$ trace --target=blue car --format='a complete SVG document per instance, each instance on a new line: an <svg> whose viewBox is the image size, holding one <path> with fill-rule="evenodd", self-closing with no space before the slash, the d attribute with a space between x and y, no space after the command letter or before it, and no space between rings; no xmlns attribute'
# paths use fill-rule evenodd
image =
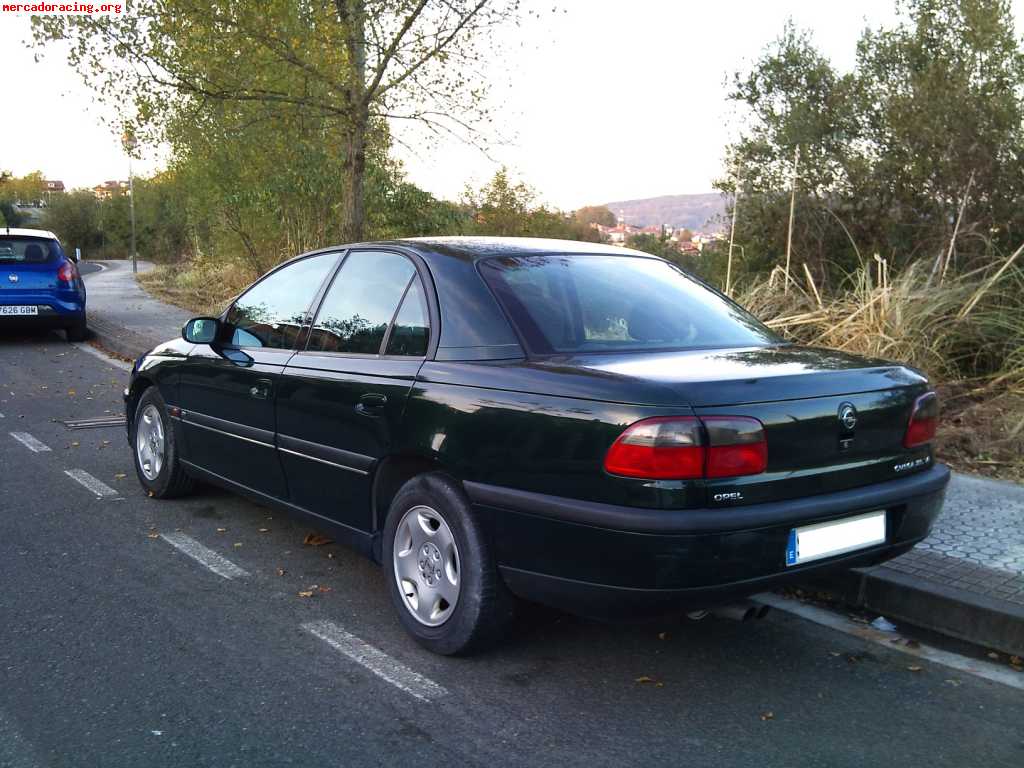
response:
<svg viewBox="0 0 1024 768"><path fill-rule="evenodd" d="M0 332L13 327L64 328L69 341L83 341L87 336L86 304L86 289L74 260L66 256L56 236L47 230L0 228Z"/></svg>

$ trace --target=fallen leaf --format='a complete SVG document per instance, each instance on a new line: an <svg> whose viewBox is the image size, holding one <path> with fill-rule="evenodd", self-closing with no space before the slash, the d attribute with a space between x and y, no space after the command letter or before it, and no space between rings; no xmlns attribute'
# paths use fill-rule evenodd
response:
<svg viewBox="0 0 1024 768"><path fill-rule="evenodd" d="M1016 666L1018 667L1024 665L1024 659L1015 655L1010 657L1009 662L1011 666Z"/></svg>
<svg viewBox="0 0 1024 768"><path fill-rule="evenodd" d="M912 672L918 672L922 671L923 667L916 665L911 665L907 667L907 669Z"/></svg>
<svg viewBox="0 0 1024 768"><path fill-rule="evenodd" d="M243 547L242 542L236 542L232 545L237 548L239 547Z"/></svg>
<svg viewBox="0 0 1024 768"><path fill-rule="evenodd" d="M642 684L655 683L656 681L652 678L645 675L635 679L635 683Z"/></svg>
<svg viewBox="0 0 1024 768"><path fill-rule="evenodd" d="M326 554L328 559L333 559L335 558L335 554L333 552L330 552Z"/></svg>
<svg viewBox="0 0 1024 768"><path fill-rule="evenodd" d="M332 588L328 586L320 586L317 590L321 593L327 593L333 590L332 589Z"/></svg>
<svg viewBox="0 0 1024 768"><path fill-rule="evenodd" d="M77 394L76 390L72 389L69 389L68 391L68 395L70 396L74 396Z"/></svg>
<svg viewBox="0 0 1024 768"><path fill-rule="evenodd" d="M270 531L269 530L268 528L260 528L259 527L258 532L262 533L266 533Z"/></svg>
<svg viewBox="0 0 1024 768"><path fill-rule="evenodd" d="M313 596L313 592L311 590L307 590L305 591L301 591L297 593L299 597L306 598L310 598Z"/></svg>
<svg viewBox="0 0 1024 768"><path fill-rule="evenodd" d="M995 660L999 660L1000 658L999 654L995 652L990 652L986 655L991 659Z"/></svg>
<svg viewBox="0 0 1024 768"><path fill-rule="evenodd" d="M957 679L946 679L944 682L951 685L955 687L961 685L961 681Z"/></svg>
<svg viewBox="0 0 1024 768"><path fill-rule="evenodd" d="M123 473L117 473L113 476L115 480L121 480L125 478L127 474Z"/></svg>
<svg viewBox="0 0 1024 768"><path fill-rule="evenodd" d="M220 533L224 533L227 532L227 528L218 528L217 527L216 532Z"/></svg>
<svg viewBox="0 0 1024 768"><path fill-rule="evenodd" d="M80 443L78 441L74 441L70 443L72 447L79 447Z"/></svg>
<svg viewBox="0 0 1024 768"><path fill-rule="evenodd" d="M760 714L760 720L764 721L774 720L774 714L771 710Z"/></svg>
<svg viewBox="0 0 1024 768"><path fill-rule="evenodd" d="M155 497L155 493L151 490L147 490L147 496L153 498L151 497Z"/></svg>
<svg viewBox="0 0 1024 768"><path fill-rule="evenodd" d="M155 539L159 538L159 533L153 532L150 533L146 536L151 539Z"/></svg>
<svg viewBox="0 0 1024 768"><path fill-rule="evenodd" d="M277 568L276 572L277 576L281 577L285 575L286 573L285 569L281 568Z"/></svg>
<svg viewBox="0 0 1024 768"><path fill-rule="evenodd" d="M667 632L659 632L657 636L659 640L663 641L667 639Z"/></svg>
<svg viewBox="0 0 1024 768"><path fill-rule="evenodd" d="M305 536L303 543L304 545L313 546L320 546L333 543L334 541L320 534L314 533L310 533Z"/></svg>

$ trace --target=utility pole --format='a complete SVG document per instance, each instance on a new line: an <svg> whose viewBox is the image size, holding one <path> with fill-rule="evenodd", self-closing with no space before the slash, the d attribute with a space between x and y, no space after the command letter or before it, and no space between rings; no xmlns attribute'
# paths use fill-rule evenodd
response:
<svg viewBox="0 0 1024 768"><path fill-rule="evenodd" d="M128 157L130 211L132 272L137 273L136 226L134 200L134 195L132 161L132 157L137 146L137 141L134 135L130 130L126 129L122 138L124 147Z"/></svg>
<svg viewBox="0 0 1024 768"><path fill-rule="evenodd" d="M725 292L727 296L731 296L731 276L733 256L735 232L738 203L740 192L739 182L737 182L735 187L729 245L727 264L727 272L725 284Z"/></svg>
<svg viewBox="0 0 1024 768"><path fill-rule="evenodd" d="M790 280L791 250L795 207L795 193L798 173L799 153L799 144L795 149L792 173L791 190L791 200L789 218L787 241L785 271L785 280L784 293L788 295Z"/></svg>

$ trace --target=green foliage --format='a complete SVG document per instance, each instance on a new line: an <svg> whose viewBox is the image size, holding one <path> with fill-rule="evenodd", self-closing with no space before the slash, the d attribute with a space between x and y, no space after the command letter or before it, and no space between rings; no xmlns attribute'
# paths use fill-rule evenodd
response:
<svg viewBox="0 0 1024 768"><path fill-rule="evenodd" d="M463 205L468 214L467 233L496 236L540 237L598 242L601 238L597 231L574 217L538 204L536 191L521 181L516 182L510 179L507 168L500 168L488 184L477 190L466 187L463 198Z"/></svg>
<svg viewBox="0 0 1024 768"><path fill-rule="evenodd" d="M894 28L865 31L858 44L856 69L840 74L814 46L810 36L789 24L748 73L736 75L730 97L745 108L750 117L739 140L728 151L730 174L717 186L730 193L740 186L736 241L746 248L742 269L761 273L784 259L789 215L789 189L796 148L800 153L793 240L794 264L807 263L815 276L825 282L857 267L865 257L879 252L898 268L922 257L932 263L948 250L962 202L968 200L953 249L960 266L983 264L1016 247L1024 236L1024 178L1019 171L1024 159L1024 61L1007 1L999 0L910 0L898 6L904 15Z"/></svg>
<svg viewBox="0 0 1024 768"><path fill-rule="evenodd" d="M625 243L627 247L641 251L673 261L679 261L680 255L678 248L668 237L663 229L660 235L642 233L630 236Z"/></svg>
<svg viewBox="0 0 1024 768"><path fill-rule="evenodd" d="M43 217L43 227L57 234L66 249L70 252L79 247L85 257L98 257L104 241L104 235L100 220L100 201L88 190L77 190L53 196Z"/></svg>
<svg viewBox="0 0 1024 768"><path fill-rule="evenodd" d="M574 215L577 221L585 225L595 224L600 224L604 226L613 226L617 223L614 213L606 206L586 206L577 210Z"/></svg>

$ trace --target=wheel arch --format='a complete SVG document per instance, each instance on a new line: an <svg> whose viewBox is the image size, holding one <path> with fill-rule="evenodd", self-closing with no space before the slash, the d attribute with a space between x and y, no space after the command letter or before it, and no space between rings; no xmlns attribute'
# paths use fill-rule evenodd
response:
<svg viewBox="0 0 1024 768"><path fill-rule="evenodd" d="M127 428L130 432L135 413L139 400L147 389L157 385L155 381L144 375L136 375L130 385L125 407Z"/></svg>
<svg viewBox="0 0 1024 768"><path fill-rule="evenodd" d="M428 472L443 471L452 475L440 462L433 458L415 454L399 454L384 457L374 474L371 497L373 531L375 538L373 553L374 559L379 562L381 558L380 536L383 530L387 514L392 501L404 484L414 477Z"/></svg>

